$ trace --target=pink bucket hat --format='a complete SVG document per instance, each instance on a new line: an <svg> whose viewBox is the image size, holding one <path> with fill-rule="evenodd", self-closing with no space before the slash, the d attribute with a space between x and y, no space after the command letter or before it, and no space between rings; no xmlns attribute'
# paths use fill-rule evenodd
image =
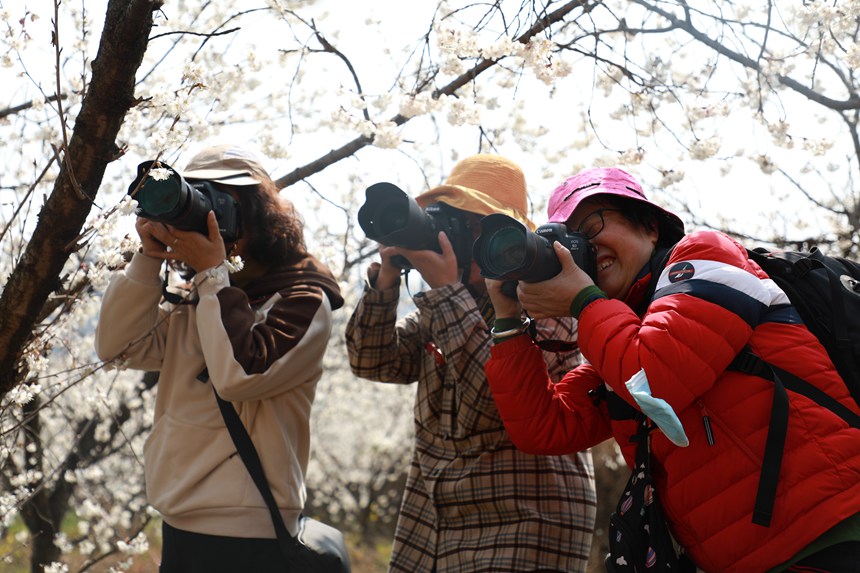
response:
<svg viewBox="0 0 860 573"><path fill-rule="evenodd" d="M592 168L584 170L568 178L552 192L548 205L548 222L565 223L583 200L598 195L610 195L635 200L650 206L657 214L660 227L660 243L676 243L684 234L684 225L680 218L647 199L639 183L627 172L618 168L609 168Z"/></svg>

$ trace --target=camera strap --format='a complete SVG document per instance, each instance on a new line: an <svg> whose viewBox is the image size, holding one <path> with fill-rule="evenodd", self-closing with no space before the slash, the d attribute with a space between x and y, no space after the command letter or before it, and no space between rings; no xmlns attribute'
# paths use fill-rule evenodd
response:
<svg viewBox="0 0 860 573"><path fill-rule="evenodd" d="M557 339L548 339L546 340L535 340L535 344L544 351L556 353L563 353L576 351L580 348L577 342L568 341ZM534 322L530 326L530 331L536 328ZM534 335L532 335L533 341L534 339Z"/></svg>
<svg viewBox="0 0 860 573"><path fill-rule="evenodd" d="M165 301L173 305L192 304L197 301L190 299L192 291L188 291L184 294L175 293L169 290L169 282L168 280L170 272L169 262L165 261L165 271L162 277L162 295Z"/></svg>
<svg viewBox="0 0 860 573"><path fill-rule="evenodd" d="M532 339L539 348L544 351L556 353L564 353L577 351L579 348L578 342L558 339L550 339L538 340L537 321L532 319L529 324L527 331Z"/></svg>
<svg viewBox="0 0 860 573"><path fill-rule="evenodd" d="M464 265L464 269L461 275L460 279L463 285L465 285L469 288L471 293L471 286L469 280L471 268L471 259L469 263ZM474 297L474 292L473 295Z"/></svg>

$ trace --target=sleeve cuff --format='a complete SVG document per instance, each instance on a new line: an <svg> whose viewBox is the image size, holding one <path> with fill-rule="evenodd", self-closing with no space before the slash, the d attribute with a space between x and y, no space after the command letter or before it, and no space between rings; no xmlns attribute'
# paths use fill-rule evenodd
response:
<svg viewBox="0 0 860 573"><path fill-rule="evenodd" d="M222 263L196 274L193 278L193 280L198 289L199 295L213 294L230 285L229 274L226 264Z"/></svg>
<svg viewBox="0 0 860 573"><path fill-rule="evenodd" d="M149 286L161 286L160 272L163 261L160 259L141 254L142 253L135 253L125 271L126 277L135 282Z"/></svg>
<svg viewBox="0 0 860 573"><path fill-rule="evenodd" d="M491 347L491 355L493 358L502 359L508 358L526 350L534 344L530 336L514 336L503 341L498 342Z"/></svg>
<svg viewBox="0 0 860 573"><path fill-rule="evenodd" d="M589 285L580 291L575 297L570 306L570 315L573 317L578 319L584 308L590 304L590 303L600 299L606 299L607 295L595 285Z"/></svg>

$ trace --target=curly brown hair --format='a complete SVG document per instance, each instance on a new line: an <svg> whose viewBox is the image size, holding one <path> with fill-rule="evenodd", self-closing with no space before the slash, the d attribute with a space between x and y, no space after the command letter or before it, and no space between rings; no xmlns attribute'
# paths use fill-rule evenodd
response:
<svg viewBox="0 0 860 573"><path fill-rule="evenodd" d="M232 187L239 202L241 219L242 233L248 240L249 256L263 263L282 261L307 254L303 231L304 221L292 202L280 196L278 189L273 181L267 179L257 185L237 187Z"/></svg>

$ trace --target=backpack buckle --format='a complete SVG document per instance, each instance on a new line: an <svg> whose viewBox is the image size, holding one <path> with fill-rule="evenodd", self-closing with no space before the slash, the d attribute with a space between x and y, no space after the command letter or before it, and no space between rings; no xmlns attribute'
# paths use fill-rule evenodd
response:
<svg viewBox="0 0 860 573"><path fill-rule="evenodd" d="M850 291L860 293L860 281L846 274L840 275L840 280L843 286Z"/></svg>
<svg viewBox="0 0 860 573"><path fill-rule="evenodd" d="M727 369L733 370L772 380L772 371L768 367L765 361L753 353L750 349L745 347L742 351L738 353L729 365Z"/></svg>

